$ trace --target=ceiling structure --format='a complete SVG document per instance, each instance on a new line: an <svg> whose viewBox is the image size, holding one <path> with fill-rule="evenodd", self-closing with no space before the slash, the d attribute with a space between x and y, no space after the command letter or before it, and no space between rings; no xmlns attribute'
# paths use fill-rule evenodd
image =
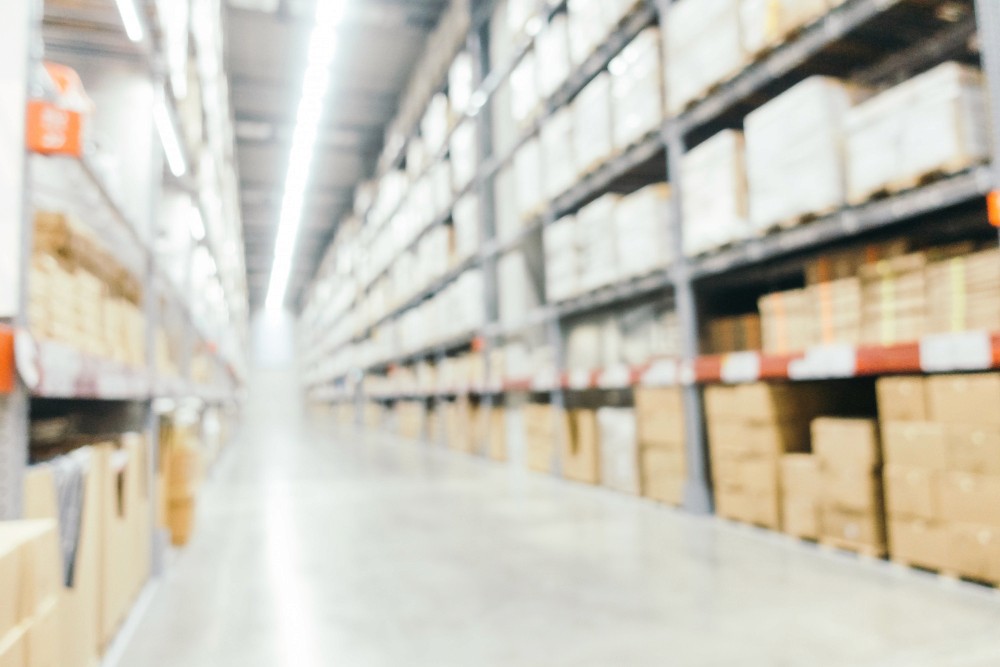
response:
<svg viewBox="0 0 1000 667"><path fill-rule="evenodd" d="M321 128L288 293L288 302L295 305L315 271L340 219L351 210L355 186L372 175L385 136L385 129L396 113L397 101L424 46L427 34L433 29L449 0L347 0L348 8L330 84L327 113ZM226 10L227 65L235 124L249 294L252 309L263 305L268 287L292 134L316 0L228 0Z"/></svg>

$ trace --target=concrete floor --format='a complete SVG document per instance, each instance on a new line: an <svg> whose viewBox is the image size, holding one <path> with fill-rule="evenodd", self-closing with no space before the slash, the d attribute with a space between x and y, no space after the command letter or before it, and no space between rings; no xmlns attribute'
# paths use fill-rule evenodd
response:
<svg viewBox="0 0 1000 667"><path fill-rule="evenodd" d="M281 378L268 378L268 394L251 399L246 432L223 459L203 494L196 538L171 567L119 664L123 667L330 667L605 667L720 666L983 667L1000 665L1000 595L877 562L826 552L764 532L676 512L607 491L570 484L422 445L342 432L321 419L303 417L292 402L274 403L273 396L294 394Z"/></svg>

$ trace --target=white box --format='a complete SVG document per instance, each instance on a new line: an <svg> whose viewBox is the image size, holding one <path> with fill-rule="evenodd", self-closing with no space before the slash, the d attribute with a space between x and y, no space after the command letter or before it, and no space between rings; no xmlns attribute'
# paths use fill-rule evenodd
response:
<svg viewBox="0 0 1000 667"><path fill-rule="evenodd" d="M513 165L516 182L516 190L517 212L520 220L529 220L539 214L545 202L543 171L543 159L541 145L539 139L530 139L515 153Z"/></svg>
<svg viewBox="0 0 1000 667"><path fill-rule="evenodd" d="M529 51L511 73L510 78L511 112L512 117L519 126L523 126L536 115L540 105L539 87L537 79L536 58L533 51Z"/></svg>
<svg viewBox="0 0 1000 667"><path fill-rule="evenodd" d="M573 64L578 66L586 60L606 38L609 32L608 13L605 6L608 0L569 0L567 6L568 11L570 52Z"/></svg>
<svg viewBox="0 0 1000 667"><path fill-rule="evenodd" d="M502 256L498 262L499 284L500 318L505 325L516 325L521 323L541 305L542 289L536 278L541 269L530 262L525 250L514 250Z"/></svg>
<svg viewBox="0 0 1000 667"><path fill-rule="evenodd" d="M599 320L581 321L570 328L567 334L566 351L567 358L566 362L568 371L590 371L597 370L603 367L602 347L603 323Z"/></svg>
<svg viewBox="0 0 1000 667"><path fill-rule="evenodd" d="M424 140L427 152L431 155L437 156L443 151L450 126L450 119L449 102L447 96L442 93L438 93L431 98L421 122L421 134Z"/></svg>
<svg viewBox="0 0 1000 667"><path fill-rule="evenodd" d="M970 67L951 62L939 66L870 99L854 108L848 115L848 198L851 203L861 203L880 190L896 191L919 184L919 178L936 172L953 173L986 159L990 153L985 99L981 73Z"/></svg>
<svg viewBox="0 0 1000 667"><path fill-rule="evenodd" d="M562 108L551 116L541 128L541 141L544 163L545 195L550 199L555 198L567 190L575 183L577 171L573 153L574 137L572 111L568 108Z"/></svg>
<svg viewBox="0 0 1000 667"><path fill-rule="evenodd" d="M535 45L538 88L542 97L546 99L552 96L563 84L569 76L571 69L571 65L569 41L569 22L565 14L557 14L552 20L537 36Z"/></svg>
<svg viewBox="0 0 1000 667"><path fill-rule="evenodd" d="M669 266L675 260L671 240L671 229L674 224L670 185L665 184L653 184L620 199L614 214L615 233L617 244L617 254L621 277L628 277L640 275Z"/></svg>
<svg viewBox="0 0 1000 667"><path fill-rule="evenodd" d="M459 192L469 185L475 177L477 168L476 127L475 121L471 119L462 122L451 135L450 144L450 151L454 190Z"/></svg>
<svg viewBox="0 0 1000 667"><path fill-rule="evenodd" d="M668 112L673 115L681 112L691 102L700 98L714 85L726 81L742 70L750 59L743 45L740 18L740 0L681 0L672 4L666 19L667 30L666 45Z"/></svg>
<svg viewBox="0 0 1000 667"><path fill-rule="evenodd" d="M682 160L682 192L684 251L686 256L695 256L748 237L750 230L748 219L747 192L743 134L734 130L724 130L685 154Z"/></svg>
<svg viewBox="0 0 1000 667"><path fill-rule="evenodd" d="M756 54L781 43L789 35L801 27L813 22L829 11L829 0L742 0L741 11L742 36L745 49L752 54Z"/></svg>
<svg viewBox="0 0 1000 667"><path fill-rule="evenodd" d="M640 483L636 421L633 409L619 408L600 408L597 412L601 458L600 464L602 485L621 492L637 495L640 493Z"/></svg>
<svg viewBox="0 0 1000 667"><path fill-rule="evenodd" d="M638 35L609 65L612 81L614 136L614 144L617 150L621 151L651 132L660 129L664 115L664 93L660 31L651 26Z"/></svg>
<svg viewBox="0 0 1000 667"><path fill-rule="evenodd" d="M457 120L469 111L470 102L474 89L474 82L475 78L472 55L465 51L461 51L456 57L449 70L448 79L449 96L451 109Z"/></svg>
<svg viewBox="0 0 1000 667"><path fill-rule="evenodd" d="M577 215L577 224L579 256L579 287L582 292L591 291L616 282L619 276L619 261L615 239L615 211L621 197L613 192L599 198L581 209Z"/></svg>
<svg viewBox="0 0 1000 667"><path fill-rule="evenodd" d="M481 233L479 211L479 198L474 194L467 194L458 200L453 208L454 248L456 261L460 262L472 256L478 251L481 244Z"/></svg>
<svg viewBox="0 0 1000 667"><path fill-rule="evenodd" d="M816 76L807 79L749 114L745 121L746 159L751 223L755 229L765 230L777 224L794 220L806 214L825 214L841 207L846 200L845 137L845 122L850 108L868 94L867 90L850 86L836 79Z"/></svg>
<svg viewBox="0 0 1000 667"><path fill-rule="evenodd" d="M614 152L610 74L603 73L598 76L580 92L573 102L574 150L578 175L586 174L607 160Z"/></svg>

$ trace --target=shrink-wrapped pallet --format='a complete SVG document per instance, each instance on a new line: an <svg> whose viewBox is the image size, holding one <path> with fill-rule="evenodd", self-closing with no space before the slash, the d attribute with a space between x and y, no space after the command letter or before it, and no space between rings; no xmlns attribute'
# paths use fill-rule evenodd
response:
<svg viewBox="0 0 1000 667"><path fill-rule="evenodd" d="M641 492L639 465L639 453L636 418L633 410L629 408L602 408L597 411L599 430L599 438L601 454L601 481L604 486L621 492L637 495Z"/></svg>
<svg viewBox="0 0 1000 667"><path fill-rule="evenodd" d="M593 170L608 159L614 151L610 74L603 73L598 76L580 92L573 102L574 150L577 166L577 173L581 176Z"/></svg>
<svg viewBox="0 0 1000 667"><path fill-rule="evenodd" d="M528 247L512 251L502 256L499 263L500 307L500 319L503 324L516 325L525 321L531 313L541 305L541 296L542 292L540 258Z"/></svg>
<svg viewBox="0 0 1000 667"><path fill-rule="evenodd" d="M467 194L456 202L453 212L454 242L454 255L457 262L463 261L476 253L480 245L481 236L479 212L479 198L474 194Z"/></svg>
<svg viewBox="0 0 1000 667"><path fill-rule="evenodd" d="M666 184L655 184L641 189L621 199L616 207L614 220L620 275L625 278L641 275L668 266L673 259L673 250L671 246L671 228L674 223L670 199L670 186Z"/></svg>
<svg viewBox="0 0 1000 667"><path fill-rule="evenodd" d="M541 128L541 142L544 161L544 180L546 197L552 199L563 193L573 185L576 179L576 168L573 152L573 117L570 108L562 108L551 116Z"/></svg>
<svg viewBox="0 0 1000 667"><path fill-rule="evenodd" d="M682 111L692 102L700 98L713 86L730 78L740 71L748 61L748 54L742 43L740 16L740 0L681 0L671 5L666 18L667 33L666 40L668 112L673 115Z"/></svg>
<svg viewBox="0 0 1000 667"><path fill-rule="evenodd" d="M848 195L850 203L861 203L882 191L895 192L919 185L922 180L935 175L955 173L987 158L990 153L985 99L981 73L973 68L949 61L874 97L853 109L847 117Z"/></svg>
<svg viewBox="0 0 1000 667"><path fill-rule="evenodd" d="M421 122L421 132L427 152L431 155L437 155L443 151L446 142L449 126L450 113L448 97L442 93L433 96L429 102Z"/></svg>
<svg viewBox="0 0 1000 667"><path fill-rule="evenodd" d="M662 61L659 30L651 26L638 35L610 64L609 70L612 75L613 114L614 126L614 142L616 150L623 150L649 133L658 129L663 120L664 108Z"/></svg>
<svg viewBox="0 0 1000 667"><path fill-rule="evenodd" d="M687 153L682 160L682 193L684 244L685 256L695 256L746 238L749 234L747 195L743 134L734 130L724 130Z"/></svg>
<svg viewBox="0 0 1000 667"><path fill-rule="evenodd" d="M580 290L591 291L615 282L619 274L619 264L616 244L613 238L615 209L621 197L615 194L607 194L592 202L580 210L577 216L577 224L580 252Z"/></svg>
<svg viewBox="0 0 1000 667"><path fill-rule="evenodd" d="M466 51L462 51L456 57L449 70L448 77L449 98L451 110L454 116L453 120L457 122L468 111L475 85L475 76L472 55Z"/></svg>
<svg viewBox="0 0 1000 667"><path fill-rule="evenodd" d="M463 190L471 183L475 176L477 167L476 130L476 123L472 120L467 120L460 124L452 134L450 141L450 152L454 187L456 192Z"/></svg>
<svg viewBox="0 0 1000 667"><path fill-rule="evenodd" d="M546 227L543 233L543 239L545 254L546 295L549 302L563 301L574 296L578 290L578 254L575 217L567 216Z"/></svg>
<svg viewBox="0 0 1000 667"><path fill-rule="evenodd" d="M602 368L603 364L603 341L604 327L601 319L591 318L587 320L581 321L570 327L567 333L566 352L566 363L568 371L590 371Z"/></svg>
<svg viewBox="0 0 1000 667"><path fill-rule="evenodd" d="M845 121L848 112L855 102L865 95L865 90L849 86L835 79L817 76L807 79L748 115L745 120L746 160L751 222L757 230L766 230L778 224L789 225L810 214L826 214L842 206L846 198L846 179L844 163Z"/></svg>
<svg viewBox="0 0 1000 667"><path fill-rule="evenodd" d="M569 0L568 5L570 52L573 64L579 66L589 57L604 40L608 33L608 25L605 6L608 0Z"/></svg>
<svg viewBox="0 0 1000 667"><path fill-rule="evenodd" d="M540 103L539 90L536 67L536 57L534 51L529 51L511 73L510 82L511 114L516 124L523 126L536 115Z"/></svg>

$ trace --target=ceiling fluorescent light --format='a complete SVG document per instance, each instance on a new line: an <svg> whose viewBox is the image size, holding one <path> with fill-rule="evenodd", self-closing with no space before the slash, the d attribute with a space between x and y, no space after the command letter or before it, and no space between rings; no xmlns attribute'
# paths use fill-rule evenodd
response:
<svg viewBox="0 0 1000 667"><path fill-rule="evenodd" d="M297 239L303 216L305 196L313 166L315 147L330 85L329 79L338 44L337 30L343 19L348 0L319 0L316 8L315 23L310 39L307 55L307 65L302 82L302 95L299 103L286 176L284 198L282 204L266 303L268 310L280 309L284 304Z"/></svg>
<svg viewBox="0 0 1000 667"><path fill-rule="evenodd" d="M141 42L144 38L144 29L135 5L135 0L116 0L116 4L127 35L130 40L135 43Z"/></svg>
<svg viewBox="0 0 1000 667"><path fill-rule="evenodd" d="M186 174L187 168L185 157L182 149L178 132L167 104L165 92L161 91L154 106L154 119L164 150L169 168L172 174L178 178Z"/></svg>

